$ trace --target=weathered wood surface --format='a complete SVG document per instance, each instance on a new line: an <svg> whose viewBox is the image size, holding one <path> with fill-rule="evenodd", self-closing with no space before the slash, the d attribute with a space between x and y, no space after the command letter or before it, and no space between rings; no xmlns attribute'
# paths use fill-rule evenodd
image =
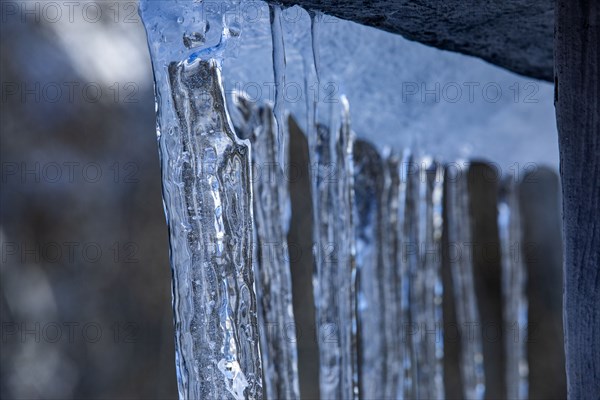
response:
<svg viewBox="0 0 600 400"><path fill-rule="evenodd" d="M285 0L267 0L287 6L298 5L310 10L317 10L327 14L402 35L406 38L439 48L474 56L523 75L551 81L553 76L553 56L554 0L488 0L478 1L448 0L444 1L436 0Z"/></svg>
<svg viewBox="0 0 600 400"><path fill-rule="evenodd" d="M556 16L555 57L555 101L560 153L560 158L563 198L563 215L565 250L565 290L564 294L565 316L565 339L568 393L570 399L598 399L600 395L600 70L600 4L595 0L557 0Z"/></svg>

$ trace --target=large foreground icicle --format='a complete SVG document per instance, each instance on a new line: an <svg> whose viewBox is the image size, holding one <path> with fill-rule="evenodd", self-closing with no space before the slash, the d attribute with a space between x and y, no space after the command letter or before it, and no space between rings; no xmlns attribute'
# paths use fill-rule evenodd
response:
<svg viewBox="0 0 600 400"><path fill-rule="evenodd" d="M527 319L528 309L526 293L526 271L522 253L521 220L520 205L518 199L518 185L510 178L502 183L498 209L498 226L501 249L503 306L505 331L506 373L507 397L516 400L526 399L528 395L528 384L527 341Z"/></svg>
<svg viewBox="0 0 600 400"><path fill-rule="evenodd" d="M226 397L228 393L237 399L262 397L262 391L255 295L253 291L252 254L252 206L249 147L238 140L231 127L225 106L217 61L197 59L170 64L168 72L174 108L177 116L180 154L168 167L165 186L170 201L178 201L167 208L170 224L175 285L174 296L177 326L178 358L183 397ZM178 308L183 302L188 305L182 309ZM190 259L179 263L182 256Z"/></svg>
<svg viewBox="0 0 600 400"><path fill-rule="evenodd" d="M284 193L288 188L284 181L285 177L279 163L281 147L278 142L273 111L269 106L256 107L242 96L237 96L236 100L246 117L244 129L252 142L253 175L255 221L257 242L256 247L257 258L255 268L257 275L257 294L259 298L260 310L262 358L267 397L274 399L299 399L297 356L295 336L295 324L293 311L291 274L286 235L282 225L284 201L289 197Z"/></svg>
<svg viewBox="0 0 600 400"><path fill-rule="evenodd" d="M462 331L461 338L461 371L464 388L464 397L468 399L483 399L485 391L482 344L479 314L475 292L473 273L472 257L469 253L471 244L471 221L469 207L469 197L467 171L456 167L460 164L453 164L452 168L448 167L446 171L447 189L447 213L449 252L457 318L458 324Z"/></svg>
<svg viewBox="0 0 600 400"><path fill-rule="evenodd" d="M176 360L180 399L215 398L262 399L262 377L256 302L252 264L253 233L252 208L252 190L249 142L238 139L233 130L226 107L219 64L229 31L218 13L211 17L210 24L219 34L210 45L202 50L195 48L204 43L203 32L184 32L184 16L198 24L192 28L208 27L208 20L203 23L190 17L199 13L192 3L180 3L175 6L165 2L147 0L141 3L141 12L147 31L154 72L157 106L157 127L162 171L164 204L170 235L170 252L173 275L173 301L175 320ZM224 9L230 2L223 2Z"/></svg>

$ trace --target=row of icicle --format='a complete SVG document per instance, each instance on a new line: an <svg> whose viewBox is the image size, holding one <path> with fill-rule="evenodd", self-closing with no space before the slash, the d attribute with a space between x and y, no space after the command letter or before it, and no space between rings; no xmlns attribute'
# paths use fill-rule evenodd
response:
<svg viewBox="0 0 600 400"><path fill-rule="evenodd" d="M369 142L353 139L346 112L335 137L326 126L317 126L318 140L315 175L312 179L317 201L314 206L314 233L316 270L314 284L318 337L328 336L328 341L319 340L321 398L444 399L442 279L441 274L443 224L447 225L448 243L471 243L467 172L449 169L427 157L418 160L407 151L403 154L389 153L383 158ZM507 253L509 244L519 240L520 228L514 186L506 182L499 204L499 226L503 260L503 291L506 298L505 321L516 321L526 313L524 298L524 266ZM270 252L256 261L257 296L262 307L262 318L281 327L293 322L290 267L287 255ZM265 324L260 331L265 333L262 338L264 378L268 398L299 398L295 342L283 334L273 335ZM276 180L254 179L254 202L257 248L261 248L261 241L286 240L286 234L281 227L285 182L282 172ZM474 285L472 259L465 255L450 262L458 326L480 326ZM268 106L252 107L240 97L239 102L253 110L250 124L253 162L262 165L277 165L279 149L272 110ZM475 330L473 337L463 336L461 343L461 371L464 398L483 399L485 392L481 333ZM507 394L514 398L527 398L526 377L521 372L526 361L524 343L506 339ZM415 327L430 327L434 334L411 334L406 330Z"/></svg>
<svg viewBox="0 0 600 400"><path fill-rule="evenodd" d="M315 252L314 290L318 335L327 329L328 342L319 341L321 398L358 399L444 399L442 281L441 272L443 223L447 225L449 243L471 243L469 202L466 172L447 168L428 157L418 160L409 153L380 155L367 141L355 140L350 127L348 103L341 97L342 110L339 119L339 128L332 129L318 122L318 105L314 104L308 121L310 160L317 165L311 178ZM508 247L520 238L520 221L514 185L507 181L500 198L498 223L502 250L505 321L526 322L526 301L524 297L524 269L519 257L511 259ZM295 344L281 335L266 335L262 340L267 396L274 398L299 398L297 373ZM287 258L281 256L257 261L258 297L268 294L261 302L263 319L280 322L292 320L291 279ZM283 99L276 94L273 113L268 106L253 109L258 113L252 135L253 162L285 165L287 146ZM279 226L280 240L285 242L287 196L284 175L280 169L279 181L265 186L261 179L255 180L255 223L259 243L266 227ZM471 258L464 256L450 263L458 326L479 323ZM461 372L464 398L483 399L485 388L481 334L476 329L473 337L463 336L461 343ZM527 398L527 380L522 371L526 362L524 342L514 343L506 339L507 396L517 399ZM279 88L285 84L285 54L280 7L271 5L274 75ZM406 335L409 326L432 327L435 339L423 334ZM318 80L318 53L313 22L313 63ZM281 285L276 292L269 287L274 279ZM263 240L276 239L270 232ZM448 208L443 219L443 204ZM413 244L415 251L406 251Z"/></svg>
<svg viewBox="0 0 600 400"><path fill-rule="evenodd" d="M220 56L204 57L207 53L164 65L155 65L159 115L159 140L163 177L163 193L170 233L179 398L252 398L295 399L300 397L296 342L281 334L270 334L269 325L281 327L294 323L291 274L286 245L274 246L268 254L262 251L267 243L285 243L291 214L289 194L282 169L276 171L274 180L253 179L251 163L286 166L288 147L285 106L281 93L277 91L274 106L249 104L239 95L246 124L236 133L231 125L220 75ZM470 243L472 239L466 172L447 168L433 159L386 151L384 155L366 141L356 140L350 128L348 102L341 98L341 110L307 102L307 133L311 163L317 166L311 179L315 256L314 293L317 331L327 330L328 341L319 340L320 396L324 399L444 399L444 362L443 331L441 260L443 229L449 243ZM460 326L479 321L471 257L460 257L450 264L457 321ZM485 391L481 334L475 331L474 337L462 337L460 363L464 398L482 399ZM523 266L510 257L502 257L506 322L526 319ZM503 253L509 253L508 243L520 240L518 206L514 188L509 184L501 197L498 222ZM508 398L525 398L527 394L524 342L506 342ZM280 7L271 5L274 76L279 88L285 83L286 61ZM310 46L303 49L307 80L320 78L316 27L314 22ZM403 334L409 326L437 326L435 337ZM403 251L413 244L415 251Z"/></svg>

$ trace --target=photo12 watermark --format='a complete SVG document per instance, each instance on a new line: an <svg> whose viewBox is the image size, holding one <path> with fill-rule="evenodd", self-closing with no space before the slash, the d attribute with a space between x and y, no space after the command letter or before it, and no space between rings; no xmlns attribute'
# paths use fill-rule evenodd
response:
<svg viewBox="0 0 600 400"><path fill-rule="evenodd" d="M497 82L478 82L474 81L458 82L439 82L407 81L401 83L401 93L402 103L418 102L430 104L441 103L465 103L472 104L477 102L492 103L497 103L503 100L508 100L515 103L539 103L538 93L540 89L539 84L533 81L524 83L516 82L506 85L501 84Z"/></svg>

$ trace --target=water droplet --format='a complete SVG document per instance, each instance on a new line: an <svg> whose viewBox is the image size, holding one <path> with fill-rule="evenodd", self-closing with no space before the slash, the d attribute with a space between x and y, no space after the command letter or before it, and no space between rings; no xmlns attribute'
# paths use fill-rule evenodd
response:
<svg viewBox="0 0 600 400"><path fill-rule="evenodd" d="M180 24L182 24L184 22L184 18L180 16L177 18L177 22Z"/></svg>

